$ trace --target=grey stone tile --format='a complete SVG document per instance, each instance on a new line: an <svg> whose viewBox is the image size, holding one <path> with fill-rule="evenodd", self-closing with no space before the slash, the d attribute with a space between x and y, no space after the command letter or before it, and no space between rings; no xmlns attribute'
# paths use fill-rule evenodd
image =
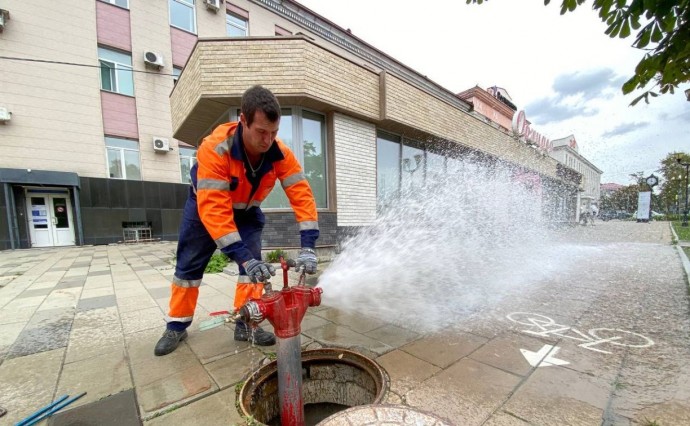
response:
<svg viewBox="0 0 690 426"><path fill-rule="evenodd" d="M151 294L154 299L169 298L171 295L171 287L167 286L163 288L149 288L148 291Z"/></svg>
<svg viewBox="0 0 690 426"><path fill-rule="evenodd" d="M357 333L346 327L331 323L323 326L303 331L303 334L321 343L326 346L331 346L345 348L360 348L366 351L381 355L392 350L392 347L362 334Z"/></svg>
<svg viewBox="0 0 690 426"><path fill-rule="evenodd" d="M0 425L13 425L33 413L39 408L47 405L51 402L58 379L64 354L64 349L50 351L13 359L5 360L0 366L0 392L3 408L7 409L7 414L0 419Z"/></svg>
<svg viewBox="0 0 690 426"><path fill-rule="evenodd" d="M471 353L486 342L487 339L468 333L456 332L451 335L438 335L421 339L400 348L406 352L421 359L443 368L447 367L453 363Z"/></svg>
<svg viewBox="0 0 690 426"><path fill-rule="evenodd" d="M466 358L432 377L410 391L406 395L406 400L410 406L426 410L448 419L453 419L454 423L460 425L480 425L504 402L522 379L519 377L470 359ZM536 423L546 425L581 424L593 424L548 421Z"/></svg>
<svg viewBox="0 0 690 426"><path fill-rule="evenodd" d="M390 324L368 332L364 334L377 340L387 344L393 347L399 347L415 340L421 336L418 333Z"/></svg>
<svg viewBox="0 0 690 426"><path fill-rule="evenodd" d="M50 310L40 311L35 314L10 349L8 353L8 358L15 358L65 347L66 348L74 316L74 309L52 309Z"/></svg>
<svg viewBox="0 0 690 426"><path fill-rule="evenodd" d="M86 267L90 266L91 262L89 261L83 261L79 262L76 262L71 265L73 268Z"/></svg>
<svg viewBox="0 0 690 426"><path fill-rule="evenodd" d="M103 296L83 299L79 300L77 307L77 311L83 311L96 309L105 308L116 306L116 299L114 295L107 295Z"/></svg>
<svg viewBox="0 0 690 426"><path fill-rule="evenodd" d="M97 425L102 426L132 426L141 425L135 394L133 389L129 389L99 400L52 416L48 422L49 426Z"/></svg>
<svg viewBox="0 0 690 426"><path fill-rule="evenodd" d="M242 418L235 407L235 403L236 397L234 388L229 388L221 391L188 405L145 422L146 426L192 425L196 424L203 425L239 425L245 423L245 419Z"/></svg>
<svg viewBox="0 0 690 426"><path fill-rule="evenodd" d="M75 288L84 286L85 280L85 278L83 279L71 281L60 281L55 288L56 290L61 289Z"/></svg>
<svg viewBox="0 0 690 426"><path fill-rule="evenodd" d="M110 275L111 273L111 272L108 268L108 270L97 271L89 272L88 275L90 277L95 276L99 276Z"/></svg>
<svg viewBox="0 0 690 426"><path fill-rule="evenodd" d="M504 411L517 416L534 424L601 424L603 414L609 397L610 383L602 379L561 367L551 366L547 368L538 368L516 392L503 407Z"/></svg>
<svg viewBox="0 0 690 426"><path fill-rule="evenodd" d="M51 288L44 288L40 289L32 290L27 290L21 293L17 296L17 299L28 298L26 297L44 296L50 293L53 289Z"/></svg>

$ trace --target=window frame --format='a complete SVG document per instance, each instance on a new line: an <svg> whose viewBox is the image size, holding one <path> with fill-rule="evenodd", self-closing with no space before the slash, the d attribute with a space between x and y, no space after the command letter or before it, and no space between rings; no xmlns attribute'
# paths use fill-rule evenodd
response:
<svg viewBox="0 0 690 426"><path fill-rule="evenodd" d="M179 80L180 76L182 72L182 68L175 66L173 66L172 74L173 78L173 85L175 86Z"/></svg>
<svg viewBox="0 0 690 426"><path fill-rule="evenodd" d="M101 0L99 0L104 2L126 10L129 10L129 0ZM124 1L125 5L125 6L118 4L118 2L122 2Z"/></svg>
<svg viewBox="0 0 690 426"><path fill-rule="evenodd" d="M329 130L329 123L328 114L315 110L298 106L281 106L282 111L290 110L290 115L292 119L292 144L285 142L291 150L299 162L303 170L305 169L303 142L296 142L302 140L303 134L303 111L323 117L322 139L323 145L325 188L325 206L319 207L317 201L317 210L322 211L328 211L331 207L331 193L332 193L329 161L330 155L330 149L328 140ZM291 207L267 207L262 203L262 210L273 212L282 212L291 211ZM231 108L230 113L230 121L239 121L240 108ZM279 182L273 189L280 191L283 189ZM286 113L281 112L281 122Z"/></svg>
<svg viewBox="0 0 690 426"><path fill-rule="evenodd" d="M169 20L169 25L173 27L181 30L187 32L197 35L196 9L196 0L168 0ZM189 8L191 11L191 22L192 28L190 29L181 27L177 25L173 24L172 19L173 14L172 12L172 8L173 2Z"/></svg>
<svg viewBox="0 0 690 426"><path fill-rule="evenodd" d="M101 79L100 90L112 93L116 93L121 95L134 97L134 89L133 66L130 64L125 64L120 62L116 62L111 59L103 59L101 55L101 50L108 51L122 55L129 56L130 62L132 61L131 53L119 51L108 47L98 46L98 58L100 66L99 71L101 73L100 78ZM120 89L120 81L118 71L121 70L130 70L132 93L123 93ZM104 63L108 64L112 64L112 66L106 66L110 70L111 78L111 83L114 83L114 89L107 89L103 87L103 77L102 75Z"/></svg>
<svg viewBox="0 0 690 426"><path fill-rule="evenodd" d="M141 153L140 144L138 140L123 138L115 136L110 136L106 135L104 139L106 158L106 174L108 179L125 180L143 180L143 177L141 163ZM125 151L137 153L138 167L140 175L138 179L128 178L127 175L127 164L125 156ZM111 176L109 150L119 150L119 161L123 176L121 177L115 177ZM109 141L115 141L127 143L131 143L137 146L137 149L123 146L109 145Z"/></svg>
<svg viewBox="0 0 690 426"><path fill-rule="evenodd" d="M188 176L186 181L183 173L182 166L183 162L188 160L189 164L189 170L196 164L197 160L196 156L199 149L195 147L179 146L178 148L179 152L180 168L180 172L181 182L184 184L191 184L191 176ZM191 151L194 155L183 155L183 151Z"/></svg>
<svg viewBox="0 0 690 426"><path fill-rule="evenodd" d="M231 37L245 37L249 35L249 19L236 13L226 9L226 36ZM244 30L244 35L233 35L229 34L228 30L228 26L230 26L240 30ZM230 20L229 17L235 18L235 19L243 22L245 27L242 27L237 23Z"/></svg>

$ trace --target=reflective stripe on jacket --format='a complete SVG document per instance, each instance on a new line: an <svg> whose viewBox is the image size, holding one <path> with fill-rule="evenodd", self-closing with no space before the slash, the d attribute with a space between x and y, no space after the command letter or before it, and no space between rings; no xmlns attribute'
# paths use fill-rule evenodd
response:
<svg viewBox="0 0 690 426"><path fill-rule="evenodd" d="M192 182L197 199L198 213L205 227L217 245L221 249L241 240L234 219L233 209L245 209L259 206L272 190L277 179L281 182L296 217L300 230L318 230L318 218L314 196L301 167L297 159L289 148L277 138L264 156L264 161L257 173L262 176L258 186L254 192L249 181L243 159L244 152L240 135L234 137L240 125L236 122L222 124L215 128L212 134L205 138L197 151L196 180L192 175Z"/></svg>

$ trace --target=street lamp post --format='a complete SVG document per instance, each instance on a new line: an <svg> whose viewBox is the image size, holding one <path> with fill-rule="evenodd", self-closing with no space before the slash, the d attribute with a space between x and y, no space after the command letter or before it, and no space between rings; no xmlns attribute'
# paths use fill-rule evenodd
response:
<svg viewBox="0 0 690 426"><path fill-rule="evenodd" d="M690 163L682 162L682 160L679 156L677 159L677 163L685 168L685 204L683 220L681 226L686 227L688 226L688 176L690 165Z"/></svg>

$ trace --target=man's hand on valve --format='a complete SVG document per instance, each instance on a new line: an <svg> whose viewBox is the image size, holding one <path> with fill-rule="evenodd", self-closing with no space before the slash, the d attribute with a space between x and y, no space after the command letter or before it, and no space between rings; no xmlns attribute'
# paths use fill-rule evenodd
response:
<svg viewBox="0 0 690 426"><path fill-rule="evenodd" d="M296 267L299 272L304 266L304 271L308 274L312 274L316 273L317 267L317 258L314 249L308 248L301 248L300 252L296 261Z"/></svg>
<svg viewBox="0 0 690 426"><path fill-rule="evenodd" d="M275 276L276 272L275 268L272 265L256 259L252 259L247 261L242 265L246 271L251 281L255 283L264 281L270 279L271 276Z"/></svg>

